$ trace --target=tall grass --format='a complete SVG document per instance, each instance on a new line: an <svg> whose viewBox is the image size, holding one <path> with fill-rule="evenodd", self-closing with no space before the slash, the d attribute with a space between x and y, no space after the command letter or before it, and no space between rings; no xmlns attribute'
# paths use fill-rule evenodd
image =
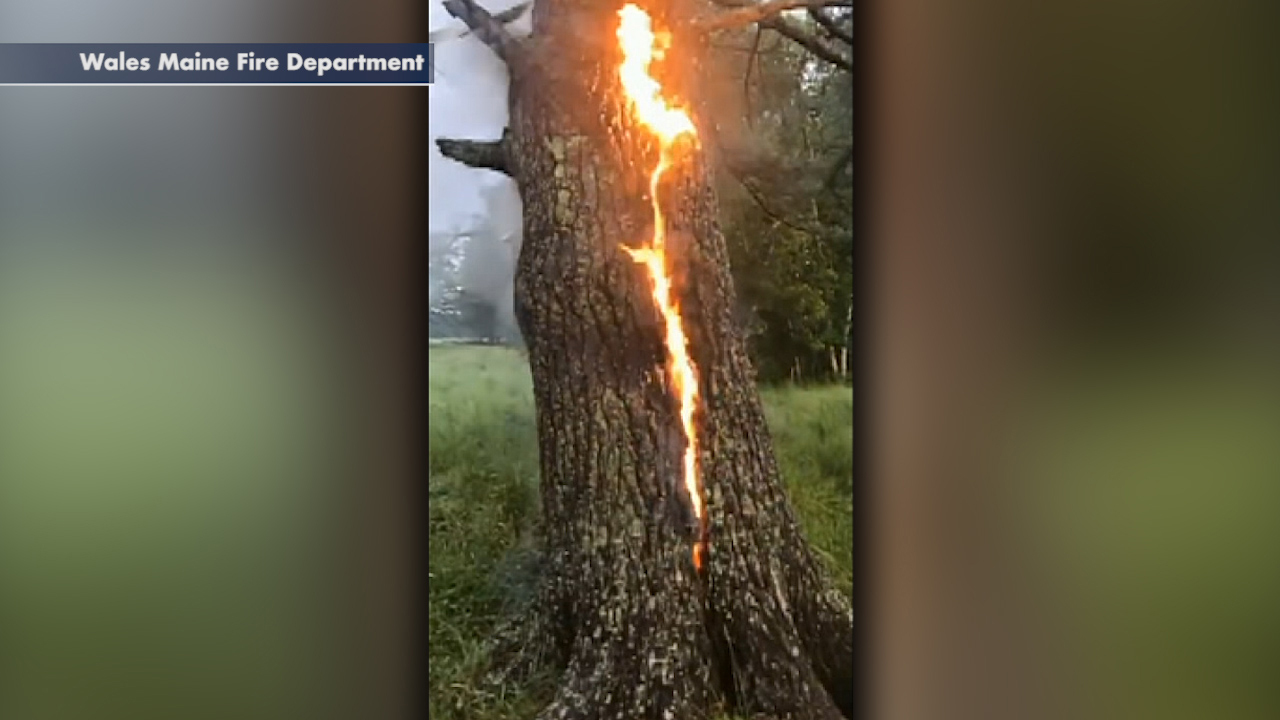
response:
<svg viewBox="0 0 1280 720"><path fill-rule="evenodd" d="M483 694L474 678L484 659L485 641L503 616L523 604L536 580L526 561L530 555L529 533L537 511L538 458L531 382L526 364L520 354L504 348L443 346L429 349L430 424L429 707L432 716L453 720L492 720L530 717L544 698L535 693L495 697ZM852 394L848 387L817 388L771 388L762 391L785 483L810 540L829 566L839 586L852 592Z"/></svg>

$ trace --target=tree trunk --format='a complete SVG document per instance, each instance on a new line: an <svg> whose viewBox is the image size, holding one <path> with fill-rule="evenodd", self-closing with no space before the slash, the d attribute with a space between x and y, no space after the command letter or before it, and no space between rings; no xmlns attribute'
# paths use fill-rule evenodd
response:
<svg viewBox="0 0 1280 720"><path fill-rule="evenodd" d="M541 465L543 578L537 601L496 654L522 673L544 663L563 671L556 695L540 718L660 719L697 720L724 707L761 718L830 719L853 715L852 609L848 598L834 588L803 536L783 490L741 331L735 320L733 291L706 160L697 148L681 152L661 188L675 289L702 389L696 419L709 528L708 552L701 573L690 560L694 526L680 475L684 440L673 394L665 379L662 325L645 271L621 247L645 245L654 229L647 182L659 156L648 131L636 125L617 83L616 7L577 0L539 0L533 11L535 33L521 67L513 67L506 155L524 202L524 232L514 285L516 315L527 347L535 394ZM683 36L667 12L691 13L694 7L679 0L646 10L676 33L667 64L682 72L666 81L669 96L692 97L699 39Z"/></svg>
<svg viewBox="0 0 1280 720"><path fill-rule="evenodd" d="M852 341L853 304L851 302L847 310L846 321L843 335L844 339L844 343L841 348L840 361L840 377L842 381L847 381L849 377L849 367L848 363L850 348Z"/></svg>

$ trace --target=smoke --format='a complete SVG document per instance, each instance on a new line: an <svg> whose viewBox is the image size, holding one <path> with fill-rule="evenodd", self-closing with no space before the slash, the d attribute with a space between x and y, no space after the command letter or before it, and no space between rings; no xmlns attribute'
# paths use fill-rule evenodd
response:
<svg viewBox="0 0 1280 720"><path fill-rule="evenodd" d="M500 136L507 122L508 73L504 64L474 36L459 36L464 27L446 12L438 0L432 0L430 7L430 33L442 39L436 47L436 84L430 88L429 136L431 141L429 197L430 217L430 296L438 298L445 283L454 282L465 293L492 304L497 310L499 326L508 332L515 332L512 296L514 269L521 238L521 203L513 180L496 172L470 168L442 156L434 142L439 137L490 140ZM529 33L531 12L509 27L516 35ZM495 14L518 4L518 0L485 4ZM437 261L456 253L461 258L455 274L450 263Z"/></svg>

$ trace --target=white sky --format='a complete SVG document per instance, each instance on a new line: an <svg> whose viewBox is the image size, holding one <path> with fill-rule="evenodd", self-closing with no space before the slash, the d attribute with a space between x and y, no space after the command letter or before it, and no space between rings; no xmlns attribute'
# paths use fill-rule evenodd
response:
<svg viewBox="0 0 1280 720"><path fill-rule="evenodd" d="M507 121L507 74L505 66L480 42L471 36L440 40L435 47L435 83L429 90L429 136L431 141L429 175L429 226L432 249L456 235L470 236L458 279L467 290L496 302L505 322L515 323L510 313L512 281L521 228L521 205L513 180L493 171L469 168L443 157L434 143L437 137L489 140L499 138ZM430 0L430 29L433 34L449 27L463 28L461 23L448 15L439 0ZM486 0L484 7L495 14L517 4L518 0ZM519 35L530 31L528 14L511 29ZM445 268L430 268L434 287L438 270Z"/></svg>
<svg viewBox="0 0 1280 720"><path fill-rule="evenodd" d="M494 139L499 137L507 121L507 75L505 67L485 46L473 37L446 39L436 45L436 83L430 89L429 135L431 139L430 174L430 229L432 233L468 233L483 235L493 221L504 227L494 228L500 236L510 223L511 218L491 218L494 203L510 206L502 196L514 193L512 181L494 172L468 168L442 157L433 141L439 137ZM430 0L431 32L462 24L447 14L439 0ZM484 6L492 12L499 12L515 4L518 0L490 0Z"/></svg>

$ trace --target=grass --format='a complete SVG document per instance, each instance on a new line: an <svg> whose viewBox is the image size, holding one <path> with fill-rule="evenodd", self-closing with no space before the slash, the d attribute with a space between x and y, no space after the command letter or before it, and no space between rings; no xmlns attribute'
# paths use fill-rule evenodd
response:
<svg viewBox="0 0 1280 720"><path fill-rule="evenodd" d="M538 458L531 381L523 358L515 351L497 347L439 346L430 348L429 537L429 713L450 720L513 720L532 716L547 698L537 691L500 697L485 696L474 681L483 662L485 641L503 616L521 604L536 581L524 561L529 557L528 532L537 511ZM809 538L830 567L839 586L852 593L852 392L846 387L766 388L762 393L785 483Z"/></svg>

